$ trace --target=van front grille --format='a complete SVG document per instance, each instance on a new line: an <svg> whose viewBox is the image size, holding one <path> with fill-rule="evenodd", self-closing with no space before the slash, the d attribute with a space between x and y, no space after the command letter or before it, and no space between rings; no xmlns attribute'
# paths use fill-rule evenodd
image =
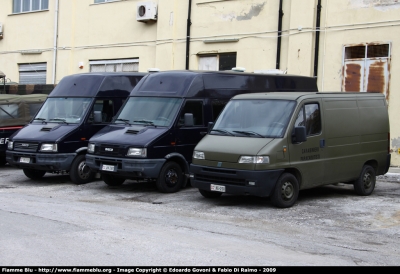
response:
<svg viewBox="0 0 400 274"><path fill-rule="evenodd" d="M14 145L14 149L15 151L30 152L36 152L38 148L38 143L34 143L20 142L15 142Z"/></svg>
<svg viewBox="0 0 400 274"><path fill-rule="evenodd" d="M111 156L123 156L127 153L125 153L125 149L116 145L112 145L100 144L96 149L95 153L96 155Z"/></svg>

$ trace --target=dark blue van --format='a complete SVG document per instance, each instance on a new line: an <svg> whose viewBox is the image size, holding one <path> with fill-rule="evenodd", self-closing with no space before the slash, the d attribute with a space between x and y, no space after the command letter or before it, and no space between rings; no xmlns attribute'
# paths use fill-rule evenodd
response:
<svg viewBox="0 0 400 274"><path fill-rule="evenodd" d="M177 191L186 185L189 172L189 166L194 148L206 133L209 121L213 123L228 101L236 94L275 91L317 91L316 78L290 75L278 75L246 73L229 71L224 72L208 71L165 71L146 75L138 85L132 91L128 100L115 117L111 124L101 130L90 139L86 156L86 163L93 172L100 172L105 183L111 186L121 185L126 179L145 180L156 180L156 184L159 191L168 193Z"/></svg>
<svg viewBox="0 0 400 274"><path fill-rule="evenodd" d="M72 181L77 184L88 183L94 178L95 174L85 165L85 156L89 139L98 131L107 125L123 104L132 90L146 73L84 73L64 77L49 95L45 102L31 122L10 137L8 143L8 148L6 152L6 159L10 165L23 169L24 174L31 179L38 179L43 177L46 172L55 173L68 172Z"/></svg>

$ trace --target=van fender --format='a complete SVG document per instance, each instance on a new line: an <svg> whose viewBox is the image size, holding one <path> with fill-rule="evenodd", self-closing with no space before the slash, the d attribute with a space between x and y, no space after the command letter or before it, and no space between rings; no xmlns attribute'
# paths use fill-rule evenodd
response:
<svg viewBox="0 0 400 274"><path fill-rule="evenodd" d="M178 153L171 153L167 155L166 154L165 159L168 161L173 161L173 160L180 164L180 165L184 167L184 174L186 178L185 183L184 181L183 187L187 187L186 186L189 176L189 164L186 160L184 156Z"/></svg>
<svg viewBox="0 0 400 274"><path fill-rule="evenodd" d="M79 154L85 153L83 154L86 154L87 148L88 147L82 147L78 149L74 152L78 155Z"/></svg>

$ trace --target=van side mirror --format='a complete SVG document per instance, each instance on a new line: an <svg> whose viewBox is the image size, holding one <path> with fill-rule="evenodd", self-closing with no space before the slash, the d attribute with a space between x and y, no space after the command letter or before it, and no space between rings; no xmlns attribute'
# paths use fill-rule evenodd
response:
<svg viewBox="0 0 400 274"><path fill-rule="evenodd" d="M214 122L209 122L208 125L208 130L207 128L208 133L212 130L214 126Z"/></svg>
<svg viewBox="0 0 400 274"><path fill-rule="evenodd" d="M102 115L101 111L94 111L94 123L101 123L102 121Z"/></svg>
<svg viewBox="0 0 400 274"><path fill-rule="evenodd" d="M194 126L194 121L193 114L191 113L185 113L184 116L184 126L186 127L190 127Z"/></svg>
<svg viewBox="0 0 400 274"><path fill-rule="evenodd" d="M306 133L306 128L304 126L294 127L294 134L292 136L292 142L295 143L300 143L308 141L307 140Z"/></svg>

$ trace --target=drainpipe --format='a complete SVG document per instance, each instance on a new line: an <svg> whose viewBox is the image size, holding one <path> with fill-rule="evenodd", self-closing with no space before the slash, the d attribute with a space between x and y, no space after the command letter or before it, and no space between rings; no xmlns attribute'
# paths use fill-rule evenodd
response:
<svg viewBox="0 0 400 274"><path fill-rule="evenodd" d="M281 47L281 43L282 37L281 39L282 31L282 21L284 14L282 8L283 0L280 0L279 7L279 11L278 28L278 33L277 50L276 67L276 69L280 69L280 63Z"/></svg>
<svg viewBox="0 0 400 274"><path fill-rule="evenodd" d="M54 35L53 54L53 72L52 83L55 84L56 74L57 56L57 50L58 32L58 19L59 11L58 13L59 5L59 0L55 0L55 11L54 30Z"/></svg>
<svg viewBox="0 0 400 274"><path fill-rule="evenodd" d="M193 1L189 0L188 16L187 23L187 30L186 47L186 70L190 69L189 68L189 63L190 45L190 35L191 17L191 6L192 2Z"/></svg>
<svg viewBox="0 0 400 274"><path fill-rule="evenodd" d="M314 76L317 80L318 76L318 72L319 52L320 29L321 13L322 8L321 4L321 0L318 0L317 11L316 29L315 48L314 67Z"/></svg>

